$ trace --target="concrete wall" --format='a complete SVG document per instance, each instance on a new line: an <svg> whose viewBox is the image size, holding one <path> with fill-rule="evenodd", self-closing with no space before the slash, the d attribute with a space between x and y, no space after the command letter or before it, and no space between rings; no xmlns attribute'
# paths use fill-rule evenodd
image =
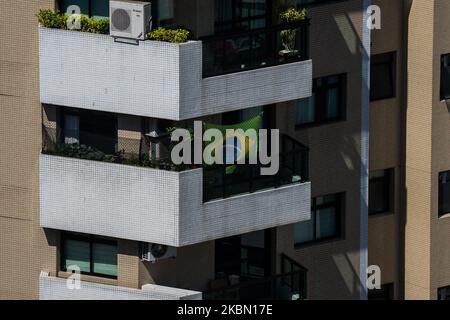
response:
<svg viewBox="0 0 450 320"><path fill-rule="evenodd" d="M110 36L71 31L40 28L40 94L42 103L174 120L181 120L297 99L310 96L312 83L312 64L311 60L202 79L202 45L199 41L177 44L152 41L141 42L139 46L115 43Z"/></svg>
<svg viewBox="0 0 450 320"><path fill-rule="evenodd" d="M50 277L44 273L40 275L39 298L42 300L201 300L202 293L198 292L169 287L159 286L151 284L144 285L141 290L117 286L114 286L89 282L81 281L78 288L68 288L66 279Z"/></svg>

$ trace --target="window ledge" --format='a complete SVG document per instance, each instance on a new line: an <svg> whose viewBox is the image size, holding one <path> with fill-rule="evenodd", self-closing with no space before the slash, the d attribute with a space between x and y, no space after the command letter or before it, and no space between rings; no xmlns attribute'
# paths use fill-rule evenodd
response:
<svg viewBox="0 0 450 320"><path fill-rule="evenodd" d="M113 279L100 277L88 275L81 274L80 280L95 283L102 284L118 286L118 281L117 279ZM62 278L67 278L74 274L69 272L63 271L58 271L58 273L57 277Z"/></svg>

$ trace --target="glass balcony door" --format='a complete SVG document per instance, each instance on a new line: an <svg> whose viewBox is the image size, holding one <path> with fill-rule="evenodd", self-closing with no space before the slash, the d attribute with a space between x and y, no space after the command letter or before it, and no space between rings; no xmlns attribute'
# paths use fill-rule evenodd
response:
<svg viewBox="0 0 450 320"><path fill-rule="evenodd" d="M253 279L271 275L272 271L272 234L271 230L263 230L254 232L216 240L215 253L215 271L217 279L224 279L228 285L232 285Z"/></svg>
<svg viewBox="0 0 450 320"><path fill-rule="evenodd" d="M72 110L66 109L63 114L62 129L63 137L62 141L67 144L79 144L88 146L96 149L108 154L114 154L117 150L117 142L118 138L117 129L117 116L98 112L79 110Z"/></svg>
<svg viewBox="0 0 450 320"><path fill-rule="evenodd" d="M271 9L271 1L265 0L215 0L215 34L238 31L251 30L260 28L264 28L270 25Z"/></svg>

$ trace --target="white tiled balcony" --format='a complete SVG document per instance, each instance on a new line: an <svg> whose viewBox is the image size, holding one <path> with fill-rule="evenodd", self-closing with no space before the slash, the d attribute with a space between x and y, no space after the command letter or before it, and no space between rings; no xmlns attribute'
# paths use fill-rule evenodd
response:
<svg viewBox="0 0 450 320"><path fill-rule="evenodd" d="M197 169L179 172L168 171L110 163L77 159L41 154L40 159L40 223L43 227L141 241L164 244L177 247L303 221L310 218L310 183L295 183L284 186L203 203L203 169Z"/></svg>
<svg viewBox="0 0 450 320"><path fill-rule="evenodd" d="M64 278L53 277L44 272L41 272L39 284L39 299L42 300L201 300L203 296L201 292L187 290L169 287L159 286L150 284L142 286L142 289L135 289L117 286L80 281L79 286L75 287L71 281ZM68 281L70 282L71 286L68 286Z"/></svg>
<svg viewBox="0 0 450 320"><path fill-rule="evenodd" d="M202 78L202 42L198 41L176 44L153 41L143 41L139 46L114 42L111 36L39 27L40 70L40 98L42 103L173 120L180 120L298 99L310 96L312 88L312 60L307 60L207 78Z"/></svg>

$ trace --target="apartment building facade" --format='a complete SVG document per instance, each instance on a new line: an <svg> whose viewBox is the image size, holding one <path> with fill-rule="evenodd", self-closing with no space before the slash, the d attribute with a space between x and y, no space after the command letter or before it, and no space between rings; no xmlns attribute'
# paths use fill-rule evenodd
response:
<svg viewBox="0 0 450 320"><path fill-rule="evenodd" d="M244 299L249 298L308 299L443 298L450 283L446 248L446 198L445 115L445 100L446 42L444 14L450 9L445 0L252 1L162 0L152 2L153 27L184 27L191 31L191 40L180 44L148 40L135 43L104 35L39 26L36 16L40 9L58 9L64 13L78 7L83 15L98 18L109 17L109 1L92 0L2 1L0 76L1 121L0 140L0 298L24 299ZM281 130L280 170L276 176L260 176L254 166L233 167L175 166L166 160L169 150L168 138L171 128L191 128L195 119L207 127L220 128L246 126ZM380 266L382 289L366 291L367 266ZM381 9L381 30L367 28L367 8L373 4ZM293 23L279 17L290 6L307 10L307 17ZM295 48L283 46L284 35L295 35ZM80 289L71 281L74 271L81 271Z"/></svg>

